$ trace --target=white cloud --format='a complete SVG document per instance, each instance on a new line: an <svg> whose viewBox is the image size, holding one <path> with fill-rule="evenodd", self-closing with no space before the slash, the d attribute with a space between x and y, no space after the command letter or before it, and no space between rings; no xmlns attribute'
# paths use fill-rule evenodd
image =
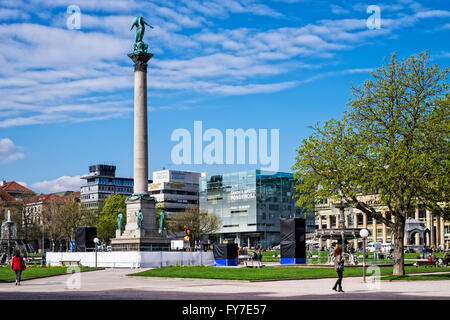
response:
<svg viewBox="0 0 450 320"><path fill-rule="evenodd" d="M360 3L350 6L331 5L331 10L337 14L347 13L348 8L363 10L352 19L320 20L296 27L236 27L220 26L216 22L233 14L259 15L277 19L286 17L261 1L253 0L185 0L176 2L163 0L141 1L77 0L82 13L81 30L69 30L65 27L67 0L46 1L42 0L4 0L7 10L3 15L12 16L21 12L28 15L38 15L42 20L48 14L49 26L32 23L0 24L0 88L2 92L0 103L0 128L57 122L80 122L129 116L133 102L126 99L132 96L133 79L131 62L126 56L132 46L134 32L129 30L132 17L139 11L155 28L146 30L145 37L155 55L151 61L149 83L153 95L165 95L167 90L184 94L227 95L250 94L279 91L317 79L317 75L294 78L276 77L307 68L317 68L334 58L338 52L348 50L393 33L396 29L410 27L420 20L449 16L449 11L428 9L411 0L403 0L382 8L382 30L367 30L365 11L367 4ZM339 73L346 74L366 71L366 69L348 69ZM339 74L338 69L331 72L321 72L319 77L329 74ZM153 110L163 110L163 107L152 106ZM298 2L294 0L283 0L283 2ZM173 101L163 101L169 105Z"/></svg>
<svg viewBox="0 0 450 320"><path fill-rule="evenodd" d="M80 187L84 184L85 181L81 179L81 175L76 176L63 176L52 180L48 180L31 184L31 188L39 192L48 193L67 191L79 191Z"/></svg>
<svg viewBox="0 0 450 320"><path fill-rule="evenodd" d="M26 13L20 10L14 9L1 8L3 9L1 10L0 11L0 21L12 20L13 19L29 19L30 16Z"/></svg>
<svg viewBox="0 0 450 320"><path fill-rule="evenodd" d="M17 147L14 143L13 141L8 138L0 138L0 163L8 163L24 158L24 154L20 152L19 151Z"/></svg>
<svg viewBox="0 0 450 320"><path fill-rule="evenodd" d="M330 5L331 11L334 14L346 14L350 13L350 10L349 10L337 5L332 4Z"/></svg>

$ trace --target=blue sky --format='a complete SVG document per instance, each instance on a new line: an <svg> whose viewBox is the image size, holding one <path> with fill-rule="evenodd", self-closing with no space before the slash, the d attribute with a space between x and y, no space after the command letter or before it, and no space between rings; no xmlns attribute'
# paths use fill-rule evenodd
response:
<svg viewBox="0 0 450 320"><path fill-rule="evenodd" d="M204 130L215 127L225 134L225 129L279 129L280 141L279 145L280 171L290 171L298 146L311 132L308 126L341 115L349 99L351 83L360 84L395 51L402 58L427 50L434 63L447 68L450 60L450 3L446 1L420 1L407 0L366 2L362 1L282 0L145 1L37 0L0 0L0 179L20 181L37 192L51 192L79 188L79 176L88 172L88 166L97 163L116 164L118 176L129 177L133 175L133 66L126 54L133 50L134 32L129 30L133 17L142 15L155 29L147 29L144 38L154 56L149 65L148 80L150 172L164 168L219 173L254 168L260 165L175 165L171 158L171 150L177 144L170 139L173 131L181 127L193 132L194 121L202 120ZM80 29L67 29L68 5L77 5L81 11ZM366 23L371 14L366 12L369 5L380 6L381 29L369 29Z"/></svg>

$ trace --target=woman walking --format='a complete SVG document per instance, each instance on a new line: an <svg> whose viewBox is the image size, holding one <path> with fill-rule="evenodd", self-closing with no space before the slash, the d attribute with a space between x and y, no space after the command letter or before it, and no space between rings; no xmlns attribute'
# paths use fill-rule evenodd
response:
<svg viewBox="0 0 450 320"><path fill-rule="evenodd" d="M15 285L20 285L22 271L26 269L26 266L23 258L21 255L19 250L16 250L15 253L14 257L12 259L11 269L15 271L16 277L16 281Z"/></svg>
<svg viewBox="0 0 450 320"><path fill-rule="evenodd" d="M344 267L345 260L343 256L342 249L341 247L337 246L336 247L334 251L335 265L335 269L338 275L338 279L332 289L339 292L344 292L342 289L342 283Z"/></svg>

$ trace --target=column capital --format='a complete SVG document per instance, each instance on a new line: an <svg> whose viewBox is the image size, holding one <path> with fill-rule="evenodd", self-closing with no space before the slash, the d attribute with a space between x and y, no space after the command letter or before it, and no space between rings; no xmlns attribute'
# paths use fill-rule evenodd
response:
<svg viewBox="0 0 450 320"><path fill-rule="evenodd" d="M129 53L128 55L130 59L134 62L134 71L142 71L146 72L147 70L147 62L153 57L153 53L142 52L138 52L140 53Z"/></svg>

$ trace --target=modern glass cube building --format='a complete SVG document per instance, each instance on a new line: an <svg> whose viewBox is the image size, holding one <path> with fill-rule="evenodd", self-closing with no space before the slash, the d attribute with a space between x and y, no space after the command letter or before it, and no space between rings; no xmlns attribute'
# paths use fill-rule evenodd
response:
<svg viewBox="0 0 450 320"><path fill-rule="evenodd" d="M272 172L257 170L249 170L240 172L209 176L200 178L200 210L215 214L220 217L222 225L220 230L216 234L218 242L233 242L241 246L253 246L257 245L267 247L278 244L280 240L280 217L302 217L306 219L306 232L314 232L315 226L315 216L313 212L305 214L304 210L296 205L296 201L293 197L295 192L295 185L292 173Z"/></svg>

